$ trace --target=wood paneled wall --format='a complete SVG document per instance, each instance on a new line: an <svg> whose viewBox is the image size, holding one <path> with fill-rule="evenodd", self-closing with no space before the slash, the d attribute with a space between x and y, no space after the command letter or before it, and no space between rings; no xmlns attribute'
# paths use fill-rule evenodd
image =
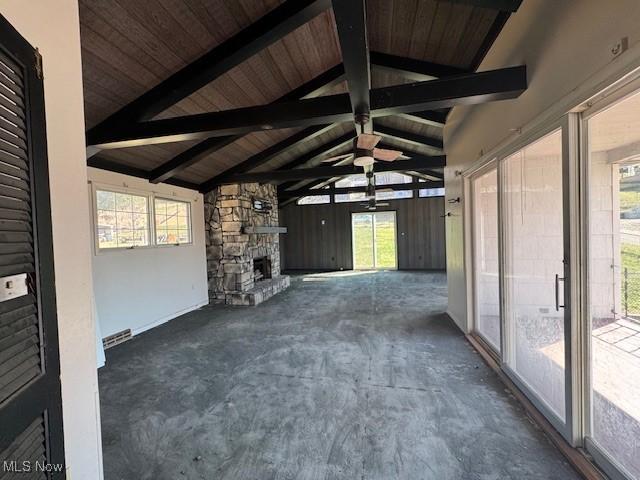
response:
<svg viewBox="0 0 640 480"><path fill-rule="evenodd" d="M291 203L280 210L279 225L288 227L288 233L280 236L281 260L282 268L290 270L327 270L352 269L351 213L365 211L358 202L345 203L299 206ZM391 201L389 207L381 208L377 211L396 211L397 225L398 269L444 269L446 265L445 256L444 197L431 197L429 198L416 198Z"/></svg>

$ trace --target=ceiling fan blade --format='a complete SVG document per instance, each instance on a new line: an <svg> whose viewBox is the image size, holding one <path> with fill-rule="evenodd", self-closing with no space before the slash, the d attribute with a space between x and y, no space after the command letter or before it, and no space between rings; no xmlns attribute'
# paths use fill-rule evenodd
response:
<svg viewBox="0 0 640 480"><path fill-rule="evenodd" d="M389 203L385 202L381 203L376 203L376 206L379 206L384 207L389 206Z"/></svg>
<svg viewBox="0 0 640 480"><path fill-rule="evenodd" d="M362 133L357 136L357 148L367 150L372 150L382 138L382 137L372 134Z"/></svg>
<svg viewBox="0 0 640 480"><path fill-rule="evenodd" d="M349 154L345 154L332 157L322 160L321 163L328 163L335 162L340 160L345 159L353 155L352 153L347 153Z"/></svg>
<svg viewBox="0 0 640 480"><path fill-rule="evenodd" d="M387 161L389 162L397 160L402 154L402 151L383 149L375 148L373 151L373 155L376 160Z"/></svg>
<svg viewBox="0 0 640 480"><path fill-rule="evenodd" d="M394 190L390 188L377 188L376 190L377 192L386 193L393 192Z"/></svg>

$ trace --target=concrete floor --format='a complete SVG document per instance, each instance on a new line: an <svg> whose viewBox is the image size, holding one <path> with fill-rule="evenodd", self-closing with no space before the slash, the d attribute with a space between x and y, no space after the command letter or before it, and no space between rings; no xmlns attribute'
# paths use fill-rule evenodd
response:
<svg viewBox="0 0 640 480"><path fill-rule="evenodd" d="M375 273L344 272L293 277L290 289L257 307L207 307L174 320L107 351L107 365L99 373L101 397L105 480L222 479L253 480L283 479L431 479L435 480L558 479L567 480L580 478L526 415L443 312L447 304L444 273L393 272Z"/></svg>

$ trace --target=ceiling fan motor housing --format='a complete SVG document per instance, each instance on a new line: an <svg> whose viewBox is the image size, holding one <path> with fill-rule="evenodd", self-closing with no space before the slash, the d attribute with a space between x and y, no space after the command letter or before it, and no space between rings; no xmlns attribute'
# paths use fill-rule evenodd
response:
<svg viewBox="0 0 640 480"><path fill-rule="evenodd" d="M360 167L368 166L373 165L374 161L375 161L373 155L373 150L362 149L356 148L355 151L355 158L353 164Z"/></svg>

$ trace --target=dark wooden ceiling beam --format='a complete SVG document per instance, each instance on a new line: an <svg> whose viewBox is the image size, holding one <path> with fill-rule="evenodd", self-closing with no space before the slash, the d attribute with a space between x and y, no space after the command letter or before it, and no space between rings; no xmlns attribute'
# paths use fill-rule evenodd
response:
<svg viewBox="0 0 640 480"><path fill-rule="evenodd" d="M105 148L120 148L147 144L189 140L280 128L299 127L348 121L352 119L350 98L348 93L263 106L252 107L144 122L124 127L120 130L106 134L89 136L89 145ZM518 97L527 88L526 66L508 68L462 75L444 79L393 86L371 90L371 113L373 117L453 107L457 105L469 105Z"/></svg>
<svg viewBox="0 0 640 480"><path fill-rule="evenodd" d="M426 111L424 112L416 112L396 115L399 117L404 118L413 122L421 124L438 128L443 128L446 122L447 112Z"/></svg>
<svg viewBox="0 0 640 480"><path fill-rule="evenodd" d="M116 112L98 125L90 130L89 134L100 131L108 131L121 125L150 119L198 90L304 24L331 7L331 0L287 0L248 27L214 48Z"/></svg>
<svg viewBox="0 0 640 480"><path fill-rule="evenodd" d="M243 137L243 134L223 137L212 137L202 141L151 171L150 176L150 183L156 183L163 182L189 167L197 163L214 152L219 150ZM308 82L289 92L272 103L273 104L280 102L302 99L311 96L320 96L324 94L344 79L344 68L342 64L338 64Z"/></svg>
<svg viewBox="0 0 640 480"><path fill-rule="evenodd" d="M374 68L381 70L399 74L405 78L419 82L468 73L468 71L460 68L404 57L372 51L370 54L371 63Z"/></svg>
<svg viewBox="0 0 640 480"><path fill-rule="evenodd" d="M354 193L361 192L366 192L367 186L356 186L352 187L341 187L319 188L305 188L294 190L287 190L278 192L278 198L283 200L306 196L312 196L333 195ZM388 190L399 191L418 190L426 188L442 188L445 182L439 181L426 181L421 183L405 183L381 185L376 186L376 190Z"/></svg>
<svg viewBox="0 0 640 480"><path fill-rule="evenodd" d="M356 121L362 118L368 121L370 110L370 96L371 82L370 65L366 21L365 0L332 0L334 16L337 30L351 105Z"/></svg>
<svg viewBox="0 0 640 480"><path fill-rule="evenodd" d="M137 168L132 166L119 163L102 157L98 155L87 159L87 166L99 169L131 176L148 180L149 175L149 171ZM173 178L166 180L167 184L198 191L199 189L199 185L194 183Z"/></svg>
<svg viewBox="0 0 640 480"><path fill-rule="evenodd" d="M326 154L351 142L355 136L355 130L342 135L290 161L275 170L278 171L294 168L303 164L321 155ZM207 180L200 185L199 190L203 192L207 192L219 185L224 183L229 174L241 173L238 171L231 172L229 169L222 174ZM245 169L244 171L249 171Z"/></svg>
<svg viewBox="0 0 640 480"><path fill-rule="evenodd" d="M224 180L236 174L247 172L263 165L289 149L306 142L323 134L336 127L335 123L328 125L312 126L304 129L252 156L238 164L213 177L201 184L200 189L208 191L217 185L224 183Z"/></svg>
<svg viewBox="0 0 640 480"><path fill-rule="evenodd" d="M442 150L444 147L442 139L427 137L414 133L383 125L376 123L374 127L374 132L385 137L390 137L421 147L426 147L439 150ZM398 150L402 150L402 147L397 147Z"/></svg>
<svg viewBox="0 0 640 480"><path fill-rule="evenodd" d="M279 181L312 179L327 178L360 174L362 173L362 168L351 165L345 166L331 166L297 169L291 169L279 171L256 172L237 174L231 176L223 182L226 184L259 182L262 183ZM445 166L446 162L446 156L434 156L432 157L426 157L428 161L413 158L408 160L401 160L393 162L383 163L376 164L375 172L412 171L432 170L431 169Z"/></svg>
<svg viewBox="0 0 640 480"><path fill-rule="evenodd" d="M517 11L521 4L523 0L446 0L451 3L463 4L478 7L496 10L512 13Z"/></svg>

